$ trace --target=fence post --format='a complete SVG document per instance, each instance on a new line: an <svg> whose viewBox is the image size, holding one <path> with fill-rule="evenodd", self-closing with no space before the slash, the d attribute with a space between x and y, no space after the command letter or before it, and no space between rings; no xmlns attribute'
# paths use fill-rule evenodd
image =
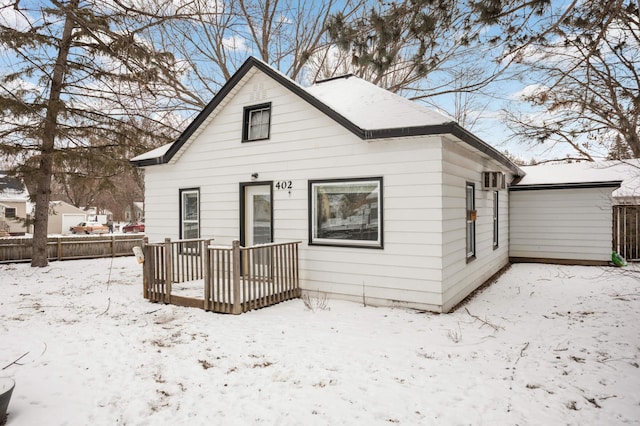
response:
<svg viewBox="0 0 640 426"><path fill-rule="evenodd" d="M204 240L202 243L203 269L204 293L204 310L210 310L210 273L212 272L210 269L210 253L208 247L212 240Z"/></svg>
<svg viewBox="0 0 640 426"><path fill-rule="evenodd" d="M144 258L143 266L143 297L149 300L149 292L148 288L149 284L149 267L148 265L152 262L151 257L148 252L148 246L147 248L148 241L148 237L144 237L141 243L141 247Z"/></svg>
<svg viewBox="0 0 640 426"><path fill-rule="evenodd" d="M111 257L115 257L115 234L111 234Z"/></svg>
<svg viewBox="0 0 640 426"><path fill-rule="evenodd" d="M240 314L241 312L240 276L240 244L238 240L234 240L232 243L233 283L233 314Z"/></svg>
<svg viewBox="0 0 640 426"><path fill-rule="evenodd" d="M294 261L295 259L294 268L295 274L294 283L296 291L295 292L295 297L300 298L301 296L301 291L299 281L299 254L298 256L299 243L297 242L295 243L294 244Z"/></svg>
<svg viewBox="0 0 640 426"><path fill-rule="evenodd" d="M62 259L62 237L59 236L57 239L58 240L57 245L57 257L58 261L61 261Z"/></svg>
<svg viewBox="0 0 640 426"><path fill-rule="evenodd" d="M165 247L165 285L163 299L164 303L170 303L170 299L172 283L172 253L171 238L165 238L164 249Z"/></svg>

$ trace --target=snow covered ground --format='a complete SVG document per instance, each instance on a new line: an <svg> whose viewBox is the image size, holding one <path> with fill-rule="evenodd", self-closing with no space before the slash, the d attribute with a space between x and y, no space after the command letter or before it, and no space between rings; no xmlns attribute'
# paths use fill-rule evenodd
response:
<svg viewBox="0 0 640 426"><path fill-rule="evenodd" d="M53 262L45 269L32 269L26 264L0 265L0 377L15 378L16 386L9 407L8 425L175 425L179 424L352 425L396 424L417 425L599 425L638 424L640 417L640 275L627 269L518 264L453 314L439 315L402 309L376 308L334 300L312 299L313 311L299 299L238 316L213 314L196 309L149 303L141 297L141 268L132 257L124 258Z"/></svg>

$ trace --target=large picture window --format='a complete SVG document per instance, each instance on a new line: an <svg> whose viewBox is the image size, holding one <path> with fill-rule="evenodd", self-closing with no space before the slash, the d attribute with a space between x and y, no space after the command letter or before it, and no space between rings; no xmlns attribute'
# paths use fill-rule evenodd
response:
<svg viewBox="0 0 640 426"><path fill-rule="evenodd" d="M200 225L199 216L200 210L199 193L199 189L182 189L180 192L181 205L180 216L180 221L181 229L180 235L181 239L196 239L200 237Z"/></svg>
<svg viewBox="0 0 640 426"><path fill-rule="evenodd" d="M310 244L350 246L376 248L383 248L382 212L383 212L382 177L373 178L309 181L309 220Z"/></svg>

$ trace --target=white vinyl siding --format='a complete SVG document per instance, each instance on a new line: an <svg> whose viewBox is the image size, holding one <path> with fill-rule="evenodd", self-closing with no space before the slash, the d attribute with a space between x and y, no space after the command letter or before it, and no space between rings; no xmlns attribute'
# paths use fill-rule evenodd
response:
<svg viewBox="0 0 640 426"><path fill-rule="evenodd" d="M612 248L612 207L611 194L614 188L575 188L571 189L510 191L511 204L510 209L511 220L510 241L510 256L518 258L593 261L606 261L610 259Z"/></svg>
<svg viewBox="0 0 640 426"><path fill-rule="evenodd" d="M489 170L503 170L500 165L488 159L478 161L477 153L465 144L449 140L443 156L444 208L443 216L443 310L448 311L475 289L481 285L509 262L507 244L494 249L493 242L493 191L482 191L482 172ZM475 259L471 262L467 262L466 251L466 182L475 183L475 209L477 213L475 224ZM499 232L503 241L509 239L508 218L509 193L505 190L501 190L499 200ZM507 172L507 183L513 177Z"/></svg>

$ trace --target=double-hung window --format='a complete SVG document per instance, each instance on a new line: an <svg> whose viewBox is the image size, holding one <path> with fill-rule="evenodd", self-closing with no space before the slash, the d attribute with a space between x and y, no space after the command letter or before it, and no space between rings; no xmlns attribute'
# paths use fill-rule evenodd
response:
<svg viewBox="0 0 640 426"><path fill-rule="evenodd" d="M494 191L493 194L493 248L496 249L499 247L499 191Z"/></svg>
<svg viewBox="0 0 640 426"><path fill-rule="evenodd" d="M383 216L382 177L309 181L309 243L319 245L333 245L357 247L383 248Z"/></svg>
<svg viewBox="0 0 640 426"><path fill-rule="evenodd" d="M476 254L476 231L475 227L476 215L477 215L475 207L475 184L467 181L466 188L466 255L467 261L474 259Z"/></svg>
<svg viewBox="0 0 640 426"><path fill-rule="evenodd" d="M267 104L256 105L244 108L243 129L243 141L246 142L269 139L270 131L271 103L265 103Z"/></svg>
<svg viewBox="0 0 640 426"><path fill-rule="evenodd" d="M199 218L200 214L199 188L192 188L190 189L184 189L180 190L181 209L180 210L180 233L181 239L196 239L200 237L200 222Z"/></svg>
<svg viewBox="0 0 640 426"><path fill-rule="evenodd" d="M16 208L8 207L6 208L5 209L5 218L16 218Z"/></svg>

